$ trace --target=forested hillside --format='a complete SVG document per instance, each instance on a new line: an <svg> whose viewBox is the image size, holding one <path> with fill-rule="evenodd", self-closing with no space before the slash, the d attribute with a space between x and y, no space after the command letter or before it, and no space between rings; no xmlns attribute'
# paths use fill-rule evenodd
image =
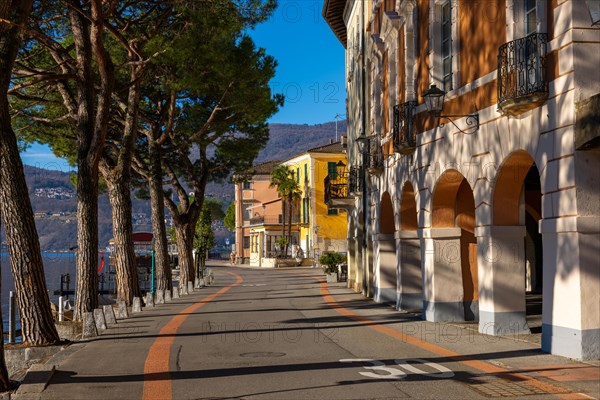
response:
<svg viewBox="0 0 600 400"><path fill-rule="evenodd" d="M40 238L40 243L43 250L66 250L75 245L77 231L75 214L77 206L74 187L71 182L69 173L25 166L25 173L33 208L36 215L36 224ZM270 138L267 145L258 156L256 163L275 159L284 160L311 148L326 144L331 139L335 140L336 134L335 122L314 125L270 124ZM100 246L105 247L112 235L111 210L107 195L100 195L99 200L99 228ZM149 201L133 199L134 231L151 231ZM227 182L222 183L210 183L207 188L207 195L223 202L225 208L233 199L233 185ZM339 121L338 126L338 137L346 131L345 121ZM1 238L4 242L4 231Z"/></svg>

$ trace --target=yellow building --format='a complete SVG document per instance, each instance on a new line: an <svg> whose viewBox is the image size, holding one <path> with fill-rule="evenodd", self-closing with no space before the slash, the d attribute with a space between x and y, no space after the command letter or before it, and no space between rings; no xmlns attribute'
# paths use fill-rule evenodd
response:
<svg viewBox="0 0 600 400"><path fill-rule="evenodd" d="M301 248L304 257L315 259L324 252L332 252L347 253L347 217L345 209L330 208L325 201L325 191L324 180L329 175L335 177L343 174L346 169L346 154L340 141L308 150L282 163L289 167L299 184L301 192L301 197L296 206L299 212L299 236L295 244Z"/></svg>

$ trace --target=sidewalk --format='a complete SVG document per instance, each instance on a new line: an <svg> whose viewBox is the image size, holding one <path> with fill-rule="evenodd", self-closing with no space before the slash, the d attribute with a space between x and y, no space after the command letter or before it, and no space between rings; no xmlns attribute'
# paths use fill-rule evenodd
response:
<svg viewBox="0 0 600 400"><path fill-rule="evenodd" d="M449 366L457 373L453 380L466 384L483 398L495 397L587 399L600 397L600 362L582 362L542 353L538 344L523 341L520 337L498 337L479 334L472 323L433 323L421 320L420 313L401 313L384 304L378 304L345 287L344 283L327 284L320 270L311 268L268 269L249 267L246 271L236 270L247 278L239 287L213 302L215 296L234 281L227 262L217 264L212 260L207 264L219 273L218 283L166 304L147 309L111 326L97 338L72 345L48 361L47 365L57 367L50 386L37 392L13 397L21 400L40 399L56 400L67 398L103 399L104 391L109 390L113 398L140 398L148 379L147 356L156 339L162 336L183 342L173 348L173 362L169 364L170 357L165 356L166 368L176 366L174 384L182 385L206 378L206 370L215 371L215 365L204 365L179 372L181 346L186 344L193 349L211 337L217 341L217 350L212 350L207 360L216 363L230 362L226 368L220 366L225 386L229 372L257 368L236 358L227 359L227 351L239 344L237 340L245 332L238 327L226 329L219 324L224 320L244 326L257 326L256 315L273 315L273 319L263 323L269 334L261 337L294 331L301 325L311 325L316 333L327 336L328 332L337 332L342 350L359 358L375 358L372 348L379 348L379 355L391 359L417 360ZM292 363L287 372L296 379L295 373L306 373L315 365L327 365L321 373L335 373L340 366L327 358L326 364L306 348L297 349L293 343L283 351L287 353L299 352L304 355L301 364ZM195 316L189 319L182 332L160 333L174 320L193 312ZM286 315L277 305L290 299L303 306ZM250 345L257 345L256 351L273 351L272 343L242 342L245 353ZM259 293L258 301L272 301L259 309L248 312L253 306L251 293ZM319 348L320 352L337 350L338 342L329 340L332 346ZM286 369L278 370L275 364L268 364L270 373L285 373ZM293 279L291 283L277 286L283 275ZM226 332L233 341L218 342ZM207 308L186 311L203 303ZM168 380L155 380L162 385Z"/></svg>
<svg viewBox="0 0 600 400"><path fill-rule="evenodd" d="M420 313L403 313L383 304L378 304L345 287L345 283L335 283L321 288L321 292L331 307L343 315L356 320L382 333L436 354L441 361L451 359L481 370L483 375L501 377L502 383L487 384L485 376L480 382L474 382L477 391L485 395L496 397L504 397L551 394L563 398L600 398L600 361L582 362L541 352L539 343L528 341L532 335L494 336L479 334L476 323L461 322L435 323L422 320ZM532 379L533 385L523 385L519 382Z"/></svg>

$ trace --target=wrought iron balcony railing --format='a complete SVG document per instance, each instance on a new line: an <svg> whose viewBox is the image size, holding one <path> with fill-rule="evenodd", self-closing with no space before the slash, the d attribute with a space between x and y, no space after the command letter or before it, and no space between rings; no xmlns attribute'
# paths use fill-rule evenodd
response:
<svg viewBox="0 0 600 400"><path fill-rule="evenodd" d="M394 106L393 111L393 141L394 151L403 154L407 154L414 151L416 144L416 140L414 126L414 111L416 107L416 101L410 101Z"/></svg>
<svg viewBox="0 0 600 400"><path fill-rule="evenodd" d="M363 169L353 165L350 169L348 179L348 191L350 196L362 193L363 177Z"/></svg>
<svg viewBox="0 0 600 400"><path fill-rule="evenodd" d="M256 216L250 219L250 225L282 225L284 221L283 220L283 214L278 214L280 215L276 215ZM295 215L292 215L292 224L298 224L300 221L300 215L296 213ZM285 222L288 223L287 215L286 217Z"/></svg>
<svg viewBox="0 0 600 400"><path fill-rule="evenodd" d="M342 199L349 198L348 182L349 174L348 172L343 172L341 173L331 174L325 177L324 184L325 188L324 193L324 199L325 203L329 203L332 199Z"/></svg>
<svg viewBox="0 0 600 400"><path fill-rule="evenodd" d="M383 171L384 167L384 157L379 136L377 135L370 136L369 151L368 163L367 168L369 173L375 175L379 175Z"/></svg>
<svg viewBox="0 0 600 400"><path fill-rule="evenodd" d="M522 38L506 43L499 48L498 61L498 110L505 114L516 115L537 107L544 103L548 96L548 83L546 71L547 34L543 33L535 33Z"/></svg>

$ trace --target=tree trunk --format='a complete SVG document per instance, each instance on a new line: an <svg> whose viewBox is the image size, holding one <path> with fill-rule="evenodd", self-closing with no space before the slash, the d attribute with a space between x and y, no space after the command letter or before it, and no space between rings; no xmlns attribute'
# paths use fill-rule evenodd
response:
<svg viewBox="0 0 600 400"><path fill-rule="evenodd" d="M139 75L141 71L140 67L132 66L130 73L130 84L128 92L126 115L121 144L116 161L111 159L107 153L100 163L100 169L107 183L109 194L109 199L112 209L112 223L115 253L117 294L117 301L125 301L127 305L132 305L133 298L141 295L140 291L136 258L134 249L131 194L130 184L131 180L131 166L135 140L137 136L137 118L139 107ZM130 54L131 61L137 61L137 55Z"/></svg>
<svg viewBox="0 0 600 400"><path fill-rule="evenodd" d="M12 130L7 97L7 92L13 64L20 44L20 33L18 28L0 23L0 205L5 226L6 236L19 308L24 342L35 345L51 344L59 340L51 312L38 237L28 191L14 131ZM5 1L0 8L0 17L10 20L16 24L24 24L31 9L31 1L13 1L9 6Z"/></svg>
<svg viewBox="0 0 600 400"><path fill-rule="evenodd" d="M112 176L111 179L106 179L109 195L109 199L112 209L112 227L114 243L116 272L117 298L118 301L125 301L127 305L132 305L133 297L138 297L141 295L140 291L136 259L134 249L132 218L132 207L130 193L129 183L121 176L116 177Z"/></svg>
<svg viewBox="0 0 600 400"><path fill-rule="evenodd" d="M206 264L206 253L202 254L204 255L200 255L199 260L200 258L200 267L199 265L200 272L199 272L201 277L204 277L204 273Z"/></svg>
<svg viewBox="0 0 600 400"><path fill-rule="evenodd" d="M170 261L168 251L168 242L165 222L164 201L164 196L162 182L163 171L162 171L160 147L152 138L148 138L148 144L150 164L150 179L148 179L152 217L152 229L154 241L156 282L158 290L168 290L172 289L172 275Z"/></svg>
<svg viewBox="0 0 600 400"><path fill-rule="evenodd" d="M188 222L186 223L180 223L176 224L176 238L178 250L180 275L179 284L181 290L183 294L187 294L187 286L188 282L194 282L195 278L193 260L193 245L194 225Z"/></svg>
<svg viewBox="0 0 600 400"><path fill-rule="evenodd" d="M104 21L99 0L92 0L90 4L91 8L91 20L73 7L69 9L69 14L73 36L73 41L76 58L76 92L75 101L77 105L75 123L75 130L77 138L77 201L78 245L76 302L74 311L76 320L81 320L83 313L92 311L98 304L98 180L98 165L104 147L111 107L112 92L114 81L114 67L103 43L103 27ZM97 77L92 69L97 66Z"/></svg>
<svg viewBox="0 0 600 400"><path fill-rule="evenodd" d="M75 319L80 321L84 312L91 312L98 307L98 202L98 170L89 165L85 160L79 160L78 165L77 194L77 217L78 229L77 242L78 246L77 257L77 279L75 313Z"/></svg>

